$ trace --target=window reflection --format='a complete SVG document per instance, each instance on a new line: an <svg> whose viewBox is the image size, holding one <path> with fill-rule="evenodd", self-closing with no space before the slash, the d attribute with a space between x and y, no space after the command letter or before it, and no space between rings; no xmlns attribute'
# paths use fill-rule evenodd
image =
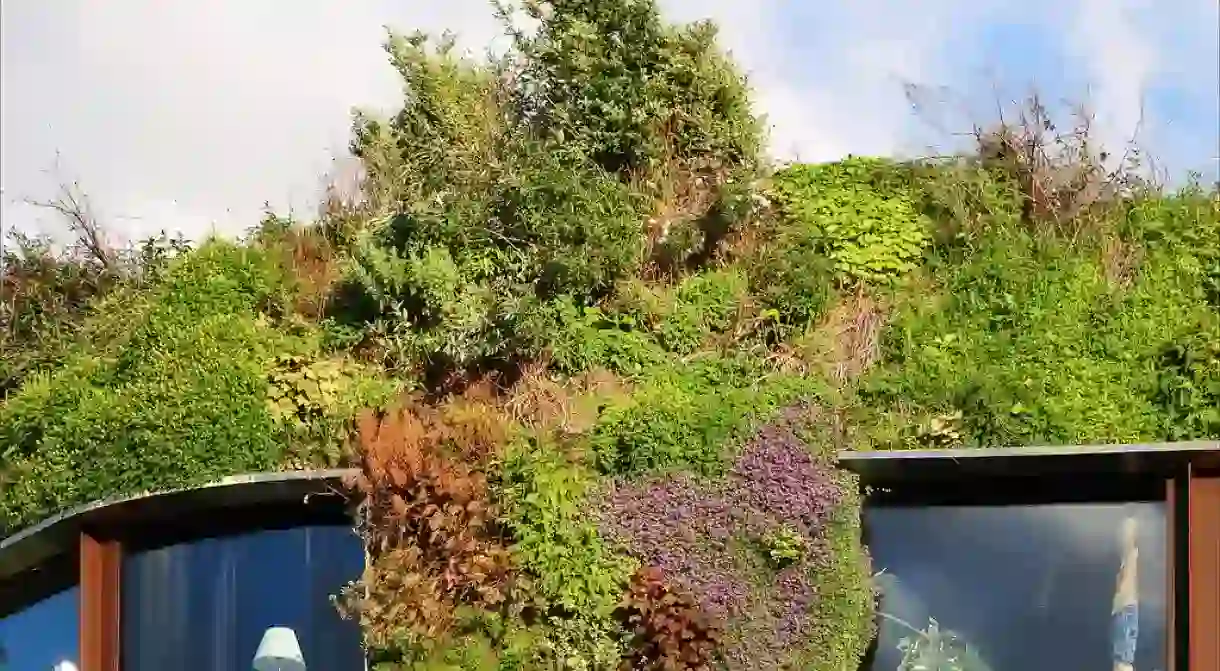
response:
<svg viewBox="0 0 1220 671"><path fill-rule="evenodd" d="M77 660L79 633L79 591L76 586L59 592L9 616L0 619L0 669L15 671L50 669L61 660Z"/></svg>
<svg viewBox="0 0 1220 671"><path fill-rule="evenodd" d="M171 668L182 671L249 668L265 631L272 627L292 627L309 668L339 671L363 671L364 663L357 624L341 619L329 598L363 571L363 550L358 538L346 527L314 526L205 539L129 555L123 565L123 655L125 671L158 671Z"/></svg>
<svg viewBox="0 0 1220 671"><path fill-rule="evenodd" d="M1166 629L1168 608L1167 589L1166 524L1162 503L1084 505L875 507L865 511L866 531L881 593L878 643L865 667L870 671L906 671L917 668L969 671L1081 671L1114 669L1118 659L1146 671L1165 669L1168 656ZM959 660L957 664L936 665L936 647Z"/></svg>

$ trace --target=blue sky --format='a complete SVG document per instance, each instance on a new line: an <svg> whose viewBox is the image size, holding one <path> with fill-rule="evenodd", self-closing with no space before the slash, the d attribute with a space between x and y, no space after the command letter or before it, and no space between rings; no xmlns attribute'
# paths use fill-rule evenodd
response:
<svg viewBox="0 0 1220 671"><path fill-rule="evenodd" d="M103 218L129 238L165 228L197 236L209 230L237 233L255 224L264 202L308 211L346 144L350 107L391 108L399 98L398 85L380 50L383 27L457 30L465 46L480 49L498 33L485 0L327 2L323 0L211 0L205 3L122 0L111 2L13 0L3 3L3 95L0 99L4 226L51 226L21 201L51 195L57 154L60 175L79 180ZM947 142L946 132L968 129L971 122L990 118L997 92L1011 100L1035 84L1047 98L1088 102L1097 113L1101 136L1115 145L1140 128L1139 141L1176 177L1193 168L1214 179L1220 168L1220 6L1213 0L801 0L662 0L663 11L675 19L715 18L722 24L722 40L751 76L759 109L770 118L773 154L787 159L830 160L848 153L910 155ZM902 96L903 81L944 88L943 100L926 113L941 121L939 131L915 118Z"/></svg>

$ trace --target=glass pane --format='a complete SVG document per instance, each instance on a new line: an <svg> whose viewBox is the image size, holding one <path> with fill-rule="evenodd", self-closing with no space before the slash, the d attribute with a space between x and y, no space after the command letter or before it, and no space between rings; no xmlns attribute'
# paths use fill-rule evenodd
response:
<svg viewBox="0 0 1220 671"><path fill-rule="evenodd" d="M361 543L348 527L303 527L207 539L162 548L126 557L123 568L123 647L125 671L207 671L249 668L265 631L273 626L293 628L308 668L338 671L363 671L364 663L357 624L341 619L330 599L347 582L360 576L364 562Z"/></svg>
<svg viewBox="0 0 1220 671"><path fill-rule="evenodd" d="M1126 668L1154 671L1168 667L1166 522L1163 503L1130 504L960 507L877 507L866 510L866 531L881 593L878 643L865 668L871 671L1027 671L1108 671Z"/></svg>
<svg viewBox="0 0 1220 671"><path fill-rule="evenodd" d="M56 664L66 660L75 662L78 656L79 634L79 591L76 586L39 601L30 607L9 616L0 619L0 669L15 671L50 669Z"/></svg>

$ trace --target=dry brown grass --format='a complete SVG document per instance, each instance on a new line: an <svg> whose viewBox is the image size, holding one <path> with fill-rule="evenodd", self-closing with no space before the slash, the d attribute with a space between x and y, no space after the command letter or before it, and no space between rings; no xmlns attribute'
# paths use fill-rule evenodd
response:
<svg viewBox="0 0 1220 671"><path fill-rule="evenodd" d="M1106 278L1112 285L1122 288L1128 288L1134 280L1143 257L1143 249L1137 244L1115 235L1107 235L1104 241L1101 253L1103 266Z"/></svg>
<svg viewBox="0 0 1220 671"><path fill-rule="evenodd" d="M653 244L667 236L675 222L694 221L708 212L717 199L716 189L727 177L726 172L709 167L695 166L672 159L647 179L648 192L653 193L653 215L648 222L649 241Z"/></svg>
<svg viewBox="0 0 1220 671"><path fill-rule="evenodd" d="M974 134L978 155L985 165L1000 168L1015 177L1023 199L1022 216L1026 223L1037 226L1049 226L1069 235L1074 235L1108 219L1109 209L1121 202L1124 197L1153 185L1151 168L1133 136L1125 145L1118 159L1098 141L1093 114L1083 104L1072 108L1068 123L1058 121L1037 94L1031 94L1006 118L1002 110L997 123L989 128L975 127Z"/></svg>
<svg viewBox="0 0 1220 671"><path fill-rule="evenodd" d="M1105 146L1096 127L1096 116L1088 105L1065 101L1053 108L1035 91L1013 99L1002 98L997 87L994 115L985 124L976 124L964 134L945 126L933 108L948 104L950 114L974 115L968 100L943 89L907 83L906 90L908 100L924 122L948 136L967 136L972 143L967 151L955 155L967 171L981 167L994 174L1009 175L1020 197L1022 223L1033 228L1050 230L1069 238L1109 231L1114 208L1132 195L1157 190L1165 176L1137 142L1144 118L1138 120L1129 137ZM985 210L975 198L965 198L974 202L946 202L957 220L954 224L968 228L977 223L970 220ZM955 201L981 193L946 193Z"/></svg>
<svg viewBox="0 0 1220 671"><path fill-rule="evenodd" d="M838 384L843 384L858 377L880 359L879 340L886 313L885 306L872 296L862 291L846 297L828 311L819 324L795 344L789 356L798 360L809 370L816 371Z"/></svg>
<svg viewBox="0 0 1220 671"><path fill-rule="evenodd" d="M599 414L599 407L610 399L622 397L630 391L623 381L609 371L597 369L567 380L561 380L551 374L544 362L535 362L528 367L514 386L507 391L504 400L504 411L511 417L522 424L547 431L555 431L563 435L577 435L589 430L595 423Z"/></svg>
<svg viewBox="0 0 1220 671"><path fill-rule="evenodd" d="M279 256L279 262L294 282L294 311L307 318L316 320L324 315L335 284L342 276L336 251L319 228L311 226L300 226L289 230L264 243Z"/></svg>
<svg viewBox="0 0 1220 671"><path fill-rule="evenodd" d="M630 175L629 180L634 189L652 199L650 215L644 226L646 266L642 275L649 280L674 274L688 259L672 258L673 250L665 243L673 236L700 237L706 253L708 244L719 240L706 240L708 220L719 200L721 187L732 177L728 167L707 159L687 160L678 158L672 144L666 147L665 158L659 166ZM663 136L669 138L673 134L666 132Z"/></svg>

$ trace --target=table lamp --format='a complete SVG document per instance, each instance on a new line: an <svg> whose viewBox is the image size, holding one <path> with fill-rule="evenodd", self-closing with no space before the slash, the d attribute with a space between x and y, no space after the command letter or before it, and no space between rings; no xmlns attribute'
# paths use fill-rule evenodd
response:
<svg viewBox="0 0 1220 671"><path fill-rule="evenodd" d="M253 660L253 671L306 671L306 665L303 659L302 652L294 631L287 627L271 627L265 631Z"/></svg>

